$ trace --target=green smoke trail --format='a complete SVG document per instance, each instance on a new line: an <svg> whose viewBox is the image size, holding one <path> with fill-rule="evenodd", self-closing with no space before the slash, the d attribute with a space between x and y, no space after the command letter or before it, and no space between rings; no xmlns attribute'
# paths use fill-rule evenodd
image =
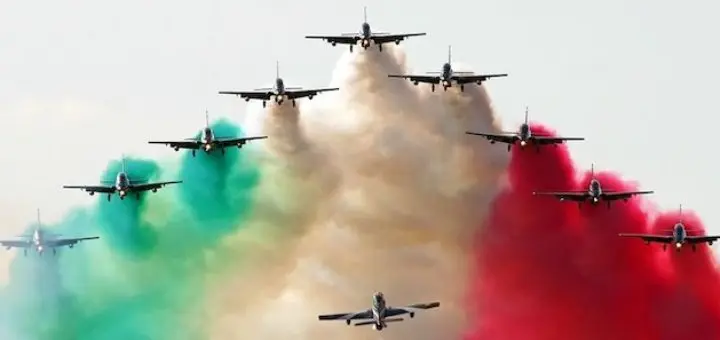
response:
<svg viewBox="0 0 720 340"><path fill-rule="evenodd" d="M219 240L243 227L243 220L253 208L253 194L260 178L257 164L250 158L248 150L227 149L225 154L199 152L194 159L188 152L182 156L177 174L183 183L142 195L139 200L129 195L124 201L115 197L109 202L102 196L92 209L79 208L71 211L59 225L46 227L67 237L99 235L102 239L83 243L69 251L62 249L56 258L46 253L42 258L31 252L25 258L21 253L11 265L11 280L0 296L0 334L16 340L83 340L160 339L193 340L206 338L203 317L204 278L207 273L231 268L233 259L211 256ZM148 160L126 159L126 170L132 180L170 180L157 163ZM240 135L240 129L227 121L217 121L212 127L217 135L230 137ZM112 161L100 179L111 182L122 165L119 161Z"/></svg>

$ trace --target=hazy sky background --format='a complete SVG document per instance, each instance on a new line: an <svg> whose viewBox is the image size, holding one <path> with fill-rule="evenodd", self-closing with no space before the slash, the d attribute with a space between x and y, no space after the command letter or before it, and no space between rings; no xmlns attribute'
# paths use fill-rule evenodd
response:
<svg viewBox="0 0 720 340"><path fill-rule="evenodd" d="M204 124L204 109L208 109L212 117L225 116L242 122L246 105L240 98L217 95L218 90L241 90L267 86L273 81L276 59L287 86L327 86L337 58L347 48L302 38L308 34L335 34L360 30L363 4L368 6L368 18L373 30L397 33L428 32L427 36L404 41L410 69L416 72L438 71L451 44L455 61L471 66L475 72L510 73L507 78L488 81L488 89L508 131L523 120L524 105L530 106L531 119L549 124L566 136L584 136L588 140L570 145L579 164L617 171L639 182L642 188L657 191L652 200L668 209L682 203L702 216L710 230L720 233L720 216L715 210L714 193L720 192L715 151L718 105L714 99L720 72L717 33L720 29L716 2L695 0L682 2L637 0L632 2L613 0L599 2L510 0L422 2L412 1L185 1L2 1L0 5L0 143L4 149L0 156L0 214L2 237L12 236L34 218L35 207L40 207L47 222L58 219L70 206L99 199L80 192L60 189L63 184L94 184L107 161L124 153L171 159L178 156L171 149L145 144L152 138L188 138Z"/></svg>

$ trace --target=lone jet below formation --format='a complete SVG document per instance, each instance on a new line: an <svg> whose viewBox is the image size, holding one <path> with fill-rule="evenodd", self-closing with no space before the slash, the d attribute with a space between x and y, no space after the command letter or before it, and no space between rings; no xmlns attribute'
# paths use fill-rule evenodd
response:
<svg viewBox="0 0 720 340"><path fill-rule="evenodd" d="M696 251L697 244L702 243L706 243L711 246L716 241L720 238L720 236L689 236L686 228L682 220L682 206L680 206L680 217L678 222L674 226L672 230L672 235L633 234L629 233L621 233L618 235L622 237L641 238L647 246L652 242L663 244L663 250L666 251L668 244L674 244L678 253L685 244L690 244L693 251Z"/></svg>
<svg viewBox="0 0 720 340"><path fill-rule="evenodd" d="M274 88L260 88L253 91L238 92L230 91L220 91L219 94L227 94L240 96L246 100L246 102L252 99L257 100L262 100L263 107L266 107L267 101L274 97L275 101L278 105L282 105L285 99L291 100L294 108L296 105L295 99L307 97L308 99L312 100L314 96L322 92L335 91L339 90L339 88L305 89L298 87L285 87L284 81L279 75L279 63L276 62L276 78Z"/></svg>
<svg viewBox="0 0 720 340"><path fill-rule="evenodd" d="M425 303L409 305L401 308L395 308L386 306L386 302L382 293L377 291L373 296L371 309L353 313L332 314L326 315L319 315L319 320L345 320L346 324L350 325L352 320L371 320L355 323L355 326L372 325L378 332L385 328L388 322L396 322L403 321L403 318L392 318L395 316L409 314L410 318L414 317L416 310L424 310L439 307L440 302Z"/></svg>
<svg viewBox="0 0 720 340"><path fill-rule="evenodd" d="M144 180L131 180L125 170L125 161L123 157L122 162L122 170L117 175L113 185L81 186L63 186L63 188L72 189L81 189L87 192L92 196L96 193L107 193L107 200L110 201L113 194L117 192L122 201L128 193L135 193L138 200L141 192L148 191L157 192L157 190L167 185L172 184L182 183L182 181L174 181L162 182L148 183Z"/></svg>
<svg viewBox="0 0 720 340"><path fill-rule="evenodd" d="M561 201L569 200L577 202L580 209L583 202L587 201L596 206L601 201L605 201L609 210L612 201L621 200L626 202L632 197L638 195L652 194L655 191L617 191L603 190L599 181L594 177L594 164L591 168L591 180L587 191L554 192L533 192L533 195L547 195L554 196Z"/></svg>
<svg viewBox="0 0 720 340"><path fill-rule="evenodd" d="M202 135L197 138L189 138L182 141L149 141L148 144L164 144L169 146L176 151L180 149L190 149L193 157L195 157L197 149L201 149L208 153L215 149L219 149L224 156L226 147L235 146L241 149L243 145L250 141L255 140L266 139L268 136L244 137L240 138L228 137L219 137L215 136L209 124L208 112L206 110L206 126L202 131Z"/></svg>
<svg viewBox="0 0 720 340"><path fill-rule="evenodd" d="M538 152L543 145L552 145L556 146L567 141L583 141L585 138L577 137L556 137L537 135L532 133L528 123L528 109L526 106L525 115L525 121L520 127L518 132L508 132L500 134L494 134L470 132L466 132L467 134L485 137L492 144L499 142L508 144L508 150L509 152L514 144L519 143L520 147L523 148L529 144L533 144Z"/></svg>
<svg viewBox="0 0 720 340"><path fill-rule="evenodd" d="M451 64L451 48L449 45L448 50L448 60L442 67L441 72L427 72L428 75L387 75L391 78L397 78L408 79L413 82L416 86L420 83L427 83L431 84L431 89L434 93L436 85L441 85L445 91L455 83L459 86L461 91L464 91L464 84L475 83L479 86L483 82L491 78L502 77L508 76L508 74L476 74L472 72L458 72L453 70Z"/></svg>
<svg viewBox="0 0 720 340"><path fill-rule="evenodd" d="M350 52L353 52L354 47L360 42L360 46L367 50L371 42L378 46L379 52L383 50L382 45L386 43L395 42L396 45L399 45L401 41L409 37L420 36L427 35L424 33L389 34L389 33L372 32L367 19L367 12L365 7L364 10L364 21L362 24L360 33L346 33L336 36L306 36L307 39L321 39L326 41L333 46L340 44L349 45Z"/></svg>
<svg viewBox="0 0 720 340"><path fill-rule="evenodd" d="M37 216L37 225L31 235L20 235L21 240L4 240L0 241L0 246L4 246L8 251L12 248L23 248L24 255L27 256L28 248L34 248L40 256L47 249L52 249L54 256L57 252L56 248L67 246L72 249L76 243L87 240L99 239L99 237L68 238L66 239L57 238L58 235L53 234L43 229L40 218L40 212L38 209Z"/></svg>

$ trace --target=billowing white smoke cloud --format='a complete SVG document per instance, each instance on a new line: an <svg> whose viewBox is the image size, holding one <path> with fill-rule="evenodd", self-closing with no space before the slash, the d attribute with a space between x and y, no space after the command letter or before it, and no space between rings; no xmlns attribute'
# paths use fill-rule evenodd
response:
<svg viewBox="0 0 720 340"><path fill-rule="evenodd" d="M343 55L334 73L333 86L341 87L339 92L323 94L311 102L298 100L298 107L269 105L263 114L252 113L247 116L270 137L265 145L267 156L258 212L250 227L241 232L232 244L246 246L266 220L283 222L272 227L278 236L265 248L257 246L246 262L252 269L216 288L218 293L209 305L215 328L212 338L313 339L362 339L378 337L370 328L348 328L342 323L319 323L317 314L360 311L369 307L371 294L376 291L384 292L391 306L436 300L442 303L439 309L417 314L415 321L392 325L382 333L384 339L450 339L458 337L463 328L465 284L472 237L497 189L498 181L508 161L507 153L464 133L468 130L498 132L499 126L484 87L467 86L464 93L455 88L431 93L429 85L415 87L409 82L388 78L388 74L406 73L404 53L390 46L381 53L374 49ZM291 231L289 237L279 230Z"/></svg>

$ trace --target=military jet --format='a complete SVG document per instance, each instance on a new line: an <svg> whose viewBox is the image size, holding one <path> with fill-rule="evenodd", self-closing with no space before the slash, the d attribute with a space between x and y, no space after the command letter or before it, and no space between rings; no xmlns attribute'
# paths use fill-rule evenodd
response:
<svg viewBox="0 0 720 340"><path fill-rule="evenodd" d="M596 205L600 203L600 201L605 201L609 210L612 201L621 200L626 202L632 197L638 195L652 194L655 191L619 191L603 190L599 181L594 176L594 164L591 168L591 180L588 189L585 191L547 192L533 192L533 195L543 195L554 196L561 201L574 201L578 203L578 207L581 208L583 202L589 201L592 205Z"/></svg>
<svg viewBox="0 0 720 340"><path fill-rule="evenodd" d="M671 235L634 234L630 233L620 233L619 236L622 237L641 238L647 246L652 242L663 244L663 250L666 251L668 244L674 244L677 252L679 252L684 245L687 244L691 245L692 251L696 251L697 244L702 243L706 243L711 246L716 241L720 238L720 236L692 236L688 235L687 229L683 223L682 216L682 206L680 206L680 214L679 221L674 226L671 231Z"/></svg>
<svg viewBox="0 0 720 340"><path fill-rule="evenodd" d="M157 190L167 185L172 184L182 183L182 181L173 181L149 183L145 180L134 180L130 179L125 169L125 160L123 156L122 163L122 170L117 174L114 182L104 182L104 184L113 184L111 185L81 186L69 185L63 186L63 188L70 189L81 189L87 192L92 196L96 193L103 193L107 194L107 201L111 200L112 194L117 193L122 201L128 193L135 193L137 199L141 198L139 193L147 191L157 192Z"/></svg>
<svg viewBox="0 0 720 340"><path fill-rule="evenodd" d="M180 149L190 149L193 157L195 157L197 149L201 149L209 154L212 150L219 149L222 154L225 155L225 148L232 146L236 146L240 148L249 141L255 140L266 139L268 136L244 137L240 138L232 137L219 137L215 136L213 130L210 128L208 112L206 110L206 126L202 131L202 135L197 138L190 138L180 141L149 141L148 144L164 144L169 146L176 151Z"/></svg>
<svg viewBox="0 0 720 340"><path fill-rule="evenodd" d="M266 107L268 101L273 97L277 105L282 105L286 99L292 101L292 107L296 106L296 99L307 97L308 99L312 100L314 96L320 93L339 90L339 88L304 89L300 87L286 87L283 80L279 75L279 63L276 62L276 78L274 87L270 88L260 88L253 91L245 91L241 92L231 91L220 91L219 94L227 94L239 96L247 101L252 99L257 100L262 100L263 107Z"/></svg>
<svg viewBox="0 0 720 340"><path fill-rule="evenodd" d="M39 209L38 208L37 217L37 226L30 235L21 235L19 240L0 240L0 246L6 247L7 251L13 248L23 248L24 255L27 256L28 248L34 248L36 252L41 256L46 249L52 249L54 256L57 252L57 248L67 246L72 249L76 243L87 240L100 239L98 237L67 238L63 239L57 237L58 235L49 232L42 228Z"/></svg>
<svg viewBox="0 0 720 340"><path fill-rule="evenodd" d="M538 153L540 150L540 146L547 145L552 145L556 146L567 141L582 141L585 139L581 137L555 137L533 134L528 123L528 109L526 106L525 115L525 120L517 132L507 132L500 134L495 134L472 132L468 131L467 134L479 136L483 137L490 141L491 145L497 142L506 143L508 151L510 151L513 145L518 144L522 148L531 144L536 148Z"/></svg>
<svg viewBox="0 0 720 340"><path fill-rule="evenodd" d="M436 85L441 85L446 92L448 88L453 87L453 83L459 85L461 91L464 91L465 84L475 83L480 86L485 81L491 78L504 77L508 76L508 74L476 74L472 72L462 72L454 71L452 67L451 48L449 45L448 50L448 61L443 64L441 71L437 72L427 72L427 75L388 75L389 78L397 78L408 79L416 86L420 83L427 83L431 84L431 89L434 93Z"/></svg>
<svg viewBox="0 0 720 340"><path fill-rule="evenodd" d="M384 295L380 292L373 294L372 303L372 307L369 309L353 313L332 314L326 315L319 315L319 320L345 320L346 324L350 325L352 320L370 320L368 321L363 321L353 324L356 326L372 325L375 330L380 331L387 327L387 322L396 322L403 321L403 318L397 318L398 315L409 314L410 318L413 318L417 310L424 310L439 307L441 303L437 302L414 304L399 308L387 307Z"/></svg>
<svg viewBox="0 0 720 340"><path fill-rule="evenodd" d="M426 35L426 33L415 33L395 34L376 32L373 33L367 19L367 12L365 6L364 11L364 21L361 26L361 29L359 33L344 33L340 35L332 36L325 35L321 36L314 35L306 36L307 39L318 39L325 40L333 46L340 44L349 45L350 52L353 52L355 46L360 42L360 46L366 50L370 46L371 42L378 46L379 52L383 50L382 44L394 42L397 46L402 41L409 37L422 36Z"/></svg>

